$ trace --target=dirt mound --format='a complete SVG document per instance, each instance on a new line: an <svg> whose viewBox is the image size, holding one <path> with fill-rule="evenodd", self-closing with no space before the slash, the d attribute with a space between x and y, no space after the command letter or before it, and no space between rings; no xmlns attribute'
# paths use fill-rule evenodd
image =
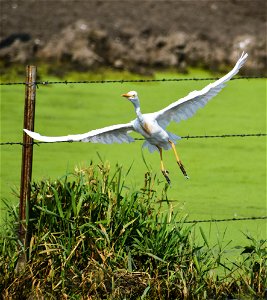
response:
<svg viewBox="0 0 267 300"><path fill-rule="evenodd" d="M199 66L215 70L222 70L227 66L233 64L242 51L248 52L250 56L245 68L246 74L266 74L266 39L265 34L266 16L265 12L266 4L265 0L257 0L253 2L240 0L224 1L207 0L197 1L192 0L184 1L82 1L61 0L57 1L2 1L2 19L0 49L0 58L7 66L14 62L26 63L36 60L44 60L70 66L79 70L87 70L104 66L144 73L148 73L157 68L175 67L182 72L186 71L188 66Z"/></svg>

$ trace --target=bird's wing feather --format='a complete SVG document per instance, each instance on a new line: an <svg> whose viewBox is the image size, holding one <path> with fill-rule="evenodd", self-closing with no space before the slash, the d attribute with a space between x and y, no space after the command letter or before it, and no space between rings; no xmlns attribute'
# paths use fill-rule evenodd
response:
<svg viewBox="0 0 267 300"><path fill-rule="evenodd" d="M157 121L161 127L165 128L171 121L179 122L193 116L199 108L204 107L211 98L218 94L225 85L225 83L231 79L235 75L236 75L245 62L249 54L243 52L241 56L232 70L227 74L218 80L208 85L199 91L194 91L190 93L185 97L171 104L165 108L159 111L152 114Z"/></svg>
<svg viewBox="0 0 267 300"><path fill-rule="evenodd" d="M93 130L83 134L70 135L64 136L53 137L49 136L43 136L38 133L34 132L24 129L25 132L31 137L36 140L46 142L59 142L70 141L68 142L77 141L85 142L100 143L106 144L117 143L122 143L124 142L129 143L135 141L132 137L127 134L134 130L132 122L125 124L120 124L106 127L99 129Z"/></svg>

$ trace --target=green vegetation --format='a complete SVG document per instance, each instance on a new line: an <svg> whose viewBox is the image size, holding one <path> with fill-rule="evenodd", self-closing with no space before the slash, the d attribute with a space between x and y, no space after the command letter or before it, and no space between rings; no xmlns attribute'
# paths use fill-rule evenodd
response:
<svg viewBox="0 0 267 300"><path fill-rule="evenodd" d="M17 211L9 205L10 219L5 225L6 235L0 238L0 288L2 296L6 299L14 299L19 295L19 299L218 299L246 297L263 297L267 279L266 266L266 241L259 241L249 236L245 237L249 240L248 246L239 247L239 258L225 263L225 247L222 242L212 246L202 228L200 228L201 238L197 243L195 237L198 231L193 225L186 225L182 210L173 211L173 205L166 199L168 186L159 182L155 175L147 171L142 189L132 189L128 186L130 170L123 172L121 167L116 167L115 172L110 170L110 165L101 163L97 165L92 165L86 169L78 169L58 180L43 180L32 184L31 208L27 221L31 234L29 238L29 249L17 251L16 242ZM23 256L26 252L28 257L28 262L23 269L16 273L16 264L19 255Z"/></svg>
<svg viewBox="0 0 267 300"><path fill-rule="evenodd" d="M243 138L183 140L179 142L177 149L190 176L190 180L185 180L177 166L172 151L164 152L164 160L172 181L172 186L168 192L169 200L175 200L175 209L181 210L192 219L228 218L266 215L266 138ZM158 110L191 91L205 86L208 82L187 81L186 82L103 84L58 85L40 86L37 90L35 130L46 135L60 135L80 133L114 124L127 122L135 117L132 106L119 95L130 90L137 90L140 96L143 113ZM173 124L167 129L179 135L243 133L251 133L266 132L265 124L266 116L266 80L237 80L231 82L203 109L192 118L178 124ZM105 145L84 143L62 144L43 144L35 147L34 156L33 177L35 181L61 177L65 173L73 170L75 166L88 166L91 161L99 162L98 153L104 161L110 161L112 168L118 163L126 169L132 166L128 184L133 188L139 188L143 183L143 175L147 170L142 158L141 141L133 144L113 145ZM22 137L24 86L1 86L1 141L21 141ZM202 226L211 242L217 241L218 236L232 242L230 246L247 243L242 232L249 233L260 239L266 236L266 221L262 220L230 223L208 224ZM18 198L11 193L12 189L18 190L20 180L21 146L1 146L1 210L3 214L3 197L9 203L17 204ZM158 154L145 151L143 154L150 170L158 174L158 179L164 181L160 172ZM97 79L120 79L121 74L96 75ZM187 77L210 77L208 73L201 71L193 71ZM186 77L172 73L160 73L155 78ZM72 79L92 79L94 75L81 75L73 75ZM54 79L44 76L42 67L38 72L41 80Z"/></svg>

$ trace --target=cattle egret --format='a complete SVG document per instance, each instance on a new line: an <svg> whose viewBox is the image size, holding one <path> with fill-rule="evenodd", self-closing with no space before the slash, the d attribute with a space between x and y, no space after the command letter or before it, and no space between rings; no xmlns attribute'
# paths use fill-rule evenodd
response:
<svg viewBox="0 0 267 300"><path fill-rule="evenodd" d="M159 151L160 157L160 165L161 171L168 183L170 184L169 173L164 166L162 156L162 149L166 150L171 149L173 150L177 163L185 177L189 178L185 169L177 153L175 146L177 140L181 139L180 137L167 131L166 128L171 121L179 122L193 116L199 108L204 107L211 98L218 94L229 80L236 75L247 59L248 54L242 53L234 68L227 74L218 80L208 85L199 91L193 91L183 98L174 102L160 111L146 114L142 114L139 101L138 95L136 91L131 91L122 95L132 103L134 107L136 115L136 119L126 124L120 124L106 127L99 129L93 130L83 134L69 135L66 136L52 137L43 136L35 132L23 129L29 136L36 140L46 142L53 142L74 141L98 143L109 144L126 142L127 144L136 140L127 133L134 131L139 133L146 139L142 147L147 147L150 152Z"/></svg>

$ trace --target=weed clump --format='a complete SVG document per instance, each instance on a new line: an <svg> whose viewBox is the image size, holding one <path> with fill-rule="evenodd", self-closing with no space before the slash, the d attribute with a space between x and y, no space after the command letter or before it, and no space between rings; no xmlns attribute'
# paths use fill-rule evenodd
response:
<svg viewBox="0 0 267 300"><path fill-rule="evenodd" d="M29 243L25 248L17 243L15 222L6 225L6 237L1 237L0 250L0 288L2 297L8 299L212 299L224 299L230 295L238 296L245 294L262 297L266 280L266 251L264 241L259 243L250 237L252 246L243 250L244 259L229 266L222 263L223 251L217 251L206 243L206 238L203 232L203 244L197 245L194 240L194 225L185 225L185 219L176 214L166 195L166 186L159 193L157 179L150 173L146 173L144 187L135 191L126 187L125 178L119 166L113 174L108 165L101 164L96 166L92 165L86 169L78 170L57 181L45 180L32 184L30 208L28 218ZM23 254L27 254L27 262L21 271L16 273L16 265L18 257ZM9 207L9 211L16 220L18 214L14 208Z"/></svg>

